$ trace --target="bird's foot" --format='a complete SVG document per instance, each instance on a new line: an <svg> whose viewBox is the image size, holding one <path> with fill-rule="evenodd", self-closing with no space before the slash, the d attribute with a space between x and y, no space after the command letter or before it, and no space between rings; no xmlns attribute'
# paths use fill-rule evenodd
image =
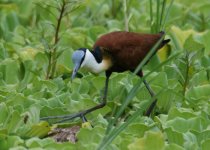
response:
<svg viewBox="0 0 210 150"><path fill-rule="evenodd" d="M83 122L83 123L87 122L87 120L85 116L86 114L91 113L91 112L101 108L105 106L106 104L106 102L102 102L102 103L95 106L89 109L85 110L82 111L77 113L68 115L56 116L52 116L40 118L40 120L45 120L58 119L62 119L56 122L56 123L60 123L70 120L77 118L81 118Z"/></svg>
<svg viewBox="0 0 210 150"><path fill-rule="evenodd" d="M156 105L157 101L157 99L155 99L150 105L144 114L145 116L149 117L151 114L153 110Z"/></svg>
<svg viewBox="0 0 210 150"><path fill-rule="evenodd" d="M51 116L40 118L40 120L47 120L58 119L62 119L54 123L61 123L67 121L72 120L76 118L81 118L83 122L83 123L87 122L87 120L84 113L85 112L87 111L83 111L78 113L67 115L55 116Z"/></svg>

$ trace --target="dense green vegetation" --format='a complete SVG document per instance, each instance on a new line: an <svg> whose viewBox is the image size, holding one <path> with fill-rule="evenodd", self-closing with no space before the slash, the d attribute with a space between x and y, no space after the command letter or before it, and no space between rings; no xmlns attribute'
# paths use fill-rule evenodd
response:
<svg viewBox="0 0 210 150"><path fill-rule="evenodd" d="M92 150L96 149L131 150L143 150L161 149L180 150L184 149L207 150L210 146L210 41L210 0L97 0L66 0L64 8L63 1L55 0L0 0L0 146L0 150L13 149L65 149ZM95 40L102 34L118 30L126 30L137 32L155 33L163 29L167 33L166 37L171 39L169 45L160 50L157 54L144 69L145 76L156 93L158 100L156 108L150 118L143 116L143 113L151 101L151 97L138 77L128 72L122 73L115 73L111 76L108 95L108 105L104 108L87 115L88 120L94 127L82 123L80 119L59 124L52 124L57 120L40 121L41 117L75 113L81 110L94 106L100 102L105 80L104 74L95 76L87 72L80 72L78 78L71 82L70 78L73 65L71 61L72 52L81 47L91 48ZM78 124L81 128L77 135L78 142L74 143L68 142L58 143L46 135L55 127L70 127Z"/></svg>

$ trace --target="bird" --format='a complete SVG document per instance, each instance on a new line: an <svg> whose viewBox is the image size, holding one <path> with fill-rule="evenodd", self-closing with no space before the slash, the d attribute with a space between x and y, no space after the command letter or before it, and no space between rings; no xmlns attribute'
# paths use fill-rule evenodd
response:
<svg viewBox="0 0 210 150"><path fill-rule="evenodd" d="M74 65L73 72L71 78L72 81L76 76L80 68L85 68L94 74L98 74L104 71L106 76L104 92L101 103L93 107L75 114L71 115L61 116L57 116L57 118L61 117L66 118L63 121L72 119L78 117L82 118L83 122L87 121L85 115L93 111L101 108L105 106L107 102L108 85L110 76L114 72L119 72L129 71L134 72L136 68L158 41L161 40L159 45L155 51L153 55L162 47L168 43L171 40L169 39L164 40L165 34L164 30L156 34L141 33L122 31L115 31L103 35L98 38L93 46L92 51L87 48L80 48L73 52L72 57L72 61ZM156 98L151 104L144 115L149 116L156 104L157 100ZM155 94L145 79L144 78L143 82L151 96L155 96ZM143 76L143 71L141 70L136 74L142 78Z"/></svg>

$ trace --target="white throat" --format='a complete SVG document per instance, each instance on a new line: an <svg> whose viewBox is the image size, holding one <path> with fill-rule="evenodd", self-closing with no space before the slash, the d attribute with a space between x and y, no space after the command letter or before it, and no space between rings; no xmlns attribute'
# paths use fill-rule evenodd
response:
<svg viewBox="0 0 210 150"><path fill-rule="evenodd" d="M101 60L103 61L100 63L97 62L95 58L89 50L87 48L84 60L81 65L82 68L85 68L91 72L95 74L97 74L106 70L110 67L109 63L105 60Z"/></svg>

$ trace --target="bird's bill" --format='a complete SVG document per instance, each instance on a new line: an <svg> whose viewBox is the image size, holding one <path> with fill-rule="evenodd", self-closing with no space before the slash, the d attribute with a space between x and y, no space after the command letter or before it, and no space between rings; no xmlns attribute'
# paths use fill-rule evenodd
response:
<svg viewBox="0 0 210 150"><path fill-rule="evenodd" d="M76 64L75 64L72 74L71 81L75 78L78 71L80 67L80 64L78 63Z"/></svg>

